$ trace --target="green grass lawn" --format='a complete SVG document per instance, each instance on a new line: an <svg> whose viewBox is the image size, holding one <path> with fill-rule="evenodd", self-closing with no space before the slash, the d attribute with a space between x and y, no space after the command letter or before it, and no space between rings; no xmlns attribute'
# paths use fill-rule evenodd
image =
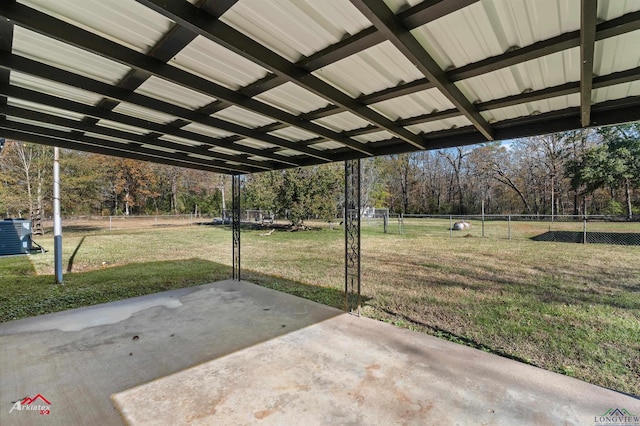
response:
<svg viewBox="0 0 640 426"><path fill-rule="evenodd" d="M477 226L469 238L457 233L451 239L444 220L430 225L412 224L405 235L382 233L380 227L363 227L362 245L364 315L482 349L624 392L640 396L640 247L536 242L526 239L546 229L527 223L513 224L513 233L530 236L509 240L503 237L477 238ZM63 246L65 275L63 287L53 284L53 253L0 259L0 322L8 320L224 279L231 275L231 232L227 227L187 226L110 232L99 230L64 233ZM342 231L325 229L305 232L278 232L262 237L263 231L242 231L243 279L333 306L343 308L344 239ZM36 240L51 250L51 236Z"/></svg>

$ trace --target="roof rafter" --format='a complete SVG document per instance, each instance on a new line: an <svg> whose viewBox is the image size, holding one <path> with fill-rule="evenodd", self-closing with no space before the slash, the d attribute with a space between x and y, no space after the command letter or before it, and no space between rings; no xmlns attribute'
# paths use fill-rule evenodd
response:
<svg viewBox="0 0 640 426"><path fill-rule="evenodd" d="M494 126L496 138L504 140L572 130L580 127L580 107L571 107L563 110L552 111L534 116L521 117L499 122ZM614 124L627 121L636 121L640 115L640 96L598 103L592 107L592 124L600 126ZM445 130L431 133L425 141L429 149L440 149L481 143L485 141L482 135L477 132L473 126L451 130ZM389 140L372 143L381 155L387 155L411 152L405 145L395 145Z"/></svg>
<svg viewBox="0 0 640 426"><path fill-rule="evenodd" d="M512 106L528 102L532 102L580 92L580 81L575 81L535 91L529 91L516 95L509 96L479 103L475 105L479 111L485 111ZM640 79L640 67L632 69L618 72L602 76L598 76L593 79L593 89L597 89L632 82ZM450 109L398 120L398 123L404 126L426 123L458 116L462 114L456 109ZM358 129L361 134L365 133L365 129Z"/></svg>
<svg viewBox="0 0 640 426"><path fill-rule="evenodd" d="M508 51L500 55L492 57L451 70L447 71L447 75L451 81L459 81L490 72L547 55L580 46L580 29L531 44L527 46ZM640 29L640 12L633 12L614 19L596 25L596 41L616 36Z"/></svg>
<svg viewBox="0 0 640 426"><path fill-rule="evenodd" d="M408 30L411 30L436 20L451 13L475 3L480 0L426 0L406 10L397 14L398 19L400 19Z"/></svg>
<svg viewBox="0 0 640 426"><path fill-rule="evenodd" d="M98 125L94 125L80 121L65 118L50 114L34 111L19 107L13 106L0 106L0 114L56 125L83 132L90 132L142 144L173 150L182 154L194 154L211 157L211 164L222 168L226 164L216 161L216 158L235 162L258 169L267 170L273 168L273 164L252 160L238 156L211 152L207 146L194 146L184 145L160 139L153 137L154 133L142 135Z"/></svg>
<svg viewBox="0 0 640 426"><path fill-rule="evenodd" d="M168 164L182 167L207 169L211 171L222 173L248 173L236 167L226 167L222 168L213 166L208 162L195 158L183 156L174 156L169 160L162 152L142 147L138 144L124 144L90 137L77 132L73 133L36 126L32 124L26 124L15 122L11 122L3 116L0 120L0 128L5 137L31 142L103 154L111 155L115 152L120 156L124 157Z"/></svg>
<svg viewBox="0 0 640 426"><path fill-rule="evenodd" d="M211 20L196 7L186 2L179 0L136 0L201 35L260 65L279 76L308 90L332 103L340 106L354 114L396 135L403 140L417 148L422 149L420 137L397 125L393 121L370 109L351 97L315 76L304 69L299 67L247 36L223 22Z"/></svg>
<svg viewBox="0 0 640 426"><path fill-rule="evenodd" d="M0 67L51 80L59 83L77 87L116 100L126 102L182 118L191 122L196 122L250 138L263 141L270 144L302 152L310 151L309 155L325 161L333 161L330 157L312 148L308 148L302 144L296 143L222 120L214 117L209 116L133 92L63 70L25 58L0 51ZM242 150L240 146L234 146L233 149Z"/></svg>
<svg viewBox="0 0 640 426"><path fill-rule="evenodd" d="M594 59L594 53L596 26L597 6L597 0L581 0L581 25L580 34L581 84L581 125L587 127L590 123L591 102Z"/></svg>
<svg viewBox="0 0 640 426"><path fill-rule="evenodd" d="M556 52L566 49L579 46L579 30L538 42L526 47L510 51L500 55L446 71L447 75L451 81L458 81L507 67L524 61L538 58L547 54ZM359 97L360 102L367 105L428 89L436 86L426 78L407 83ZM616 36L640 29L640 12L635 12L597 25L596 41ZM322 109L322 116L328 116L342 111L343 109L334 105L330 105ZM310 117L314 115L314 111L304 115Z"/></svg>
<svg viewBox="0 0 640 426"><path fill-rule="evenodd" d="M264 157L274 162L281 163L288 166L297 166L297 163L262 150L240 145L234 145L233 142L242 138L234 136L233 141L229 137L218 139L182 129L171 124L160 124L112 111L111 107L105 108L83 104L62 98L7 84L0 84L0 91L1 95L44 105L49 105L53 107L77 113L96 120L105 119L145 129L151 132L162 133L196 141L208 146L226 148L246 153L247 155L241 155L235 160L240 162L249 154Z"/></svg>
<svg viewBox="0 0 640 426"><path fill-rule="evenodd" d="M379 31L383 32L390 41L431 81L471 122L488 140L493 140L493 132L491 127L459 89L448 79L445 73L428 53L422 47L400 20L395 16L382 0L350 0L374 25Z"/></svg>
<svg viewBox="0 0 640 426"><path fill-rule="evenodd" d="M330 138L360 151L367 156L372 154L363 144L345 137L338 133L317 124L305 121L286 112L233 91L203 78L174 67L168 66L163 62L130 49L85 30L19 4L15 3L0 3L0 14L25 27L37 32L59 40L133 68L142 70L163 79L215 98L224 100L254 112L324 136ZM331 161L316 150L302 145L294 147L286 141L274 143L306 154Z"/></svg>

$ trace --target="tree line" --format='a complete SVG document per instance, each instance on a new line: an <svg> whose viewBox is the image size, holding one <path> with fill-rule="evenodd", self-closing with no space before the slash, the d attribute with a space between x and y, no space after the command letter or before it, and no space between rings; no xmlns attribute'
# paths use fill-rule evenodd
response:
<svg viewBox="0 0 640 426"><path fill-rule="evenodd" d="M632 216L640 212L640 123L595 129L584 129L510 141L373 158L362 160L362 207L388 208L391 213L444 214L478 214L483 206L487 214L580 215L604 214ZM230 177L213 173L62 149L61 159L62 215L199 214L221 216L230 203ZM340 216L344 199L344 177L341 163L259 173L242 177L242 208L261 210L298 222L311 218L330 220ZM27 217L37 210L51 216L53 148L46 146L8 140L0 154L0 211L6 217Z"/></svg>

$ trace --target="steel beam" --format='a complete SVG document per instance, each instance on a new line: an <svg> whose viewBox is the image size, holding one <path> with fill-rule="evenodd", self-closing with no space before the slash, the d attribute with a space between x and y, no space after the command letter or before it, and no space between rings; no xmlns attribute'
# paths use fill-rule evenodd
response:
<svg viewBox="0 0 640 426"><path fill-rule="evenodd" d="M590 124L591 102L593 79L594 53L596 27L597 7L597 0L581 0L581 18L580 41L581 75L581 87L580 91L581 95L581 123L584 128Z"/></svg>
<svg viewBox="0 0 640 426"><path fill-rule="evenodd" d="M233 269L232 274L232 280L241 281L241 232L240 230L241 218L240 191L241 175L233 175L232 180L232 258L232 265Z"/></svg>
<svg viewBox="0 0 640 426"><path fill-rule="evenodd" d="M172 158L159 151L147 150L138 145L130 144L124 144L107 141L107 144L102 144L102 141L79 134L72 138L72 133L40 127L30 124L25 124L8 121L5 117L0 117L0 127L2 135L6 138L50 146L58 146L62 148L133 159L187 168L196 169L225 174L230 174L229 168L218 168L201 161L190 161L198 159L187 159Z"/></svg>
<svg viewBox="0 0 640 426"><path fill-rule="evenodd" d="M0 14L15 22L41 34L54 38L122 64L151 74L184 87L217 99L221 99L249 110L324 136L342 143L366 154L371 155L364 145L327 128L311 122L302 121L297 117L284 111L248 97L208 80L175 67L169 67L162 61L143 54L114 42L18 3L0 3ZM295 150L314 157L331 161L323 156L318 150L268 135L254 137L269 143L268 139L279 142L270 142L276 145ZM172 109L178 109L174 104Z"/></svg>
<svg viewBox="0 0 640 426"><path fill-rule="evenodd" d="M360 249L361 237L360 233L361 227L360 219L361 205L361 162L359 158L355 160L345 161L345 195L344 218L345 240L345 311L360 315L361 303L361 253Z"/></svg>
<svg viewBox="0 0 640 426"><path fill-rule="evenodd" d="M428 80L432 82L440 91L488 140L493 140L493 131L490 126L455 84L448 79L445 72L426 51L398 18L382 0L350 0L354 5L368 18L377 29L385 34L386 38L412 62Z"/></svg>
<svg viewBox="0 0 640 426"><path fill-rule="evenodd" d="M396 124L391 120L358 102L348 95L302 68L291 62L239 31L223 22L211 20L196 7L181 0L135 0L188 28L198 34L250 60L282 78L299 86L330 102L343 108L362 118L371 122L396 135L401 139L421 150L419 137ZM278 118L271 114L273 118L301 127L344 144L367 155L372 155L368 151L366 145L337 133L330 135L318 125L311 126L307 123L307 127Z"/></svg>

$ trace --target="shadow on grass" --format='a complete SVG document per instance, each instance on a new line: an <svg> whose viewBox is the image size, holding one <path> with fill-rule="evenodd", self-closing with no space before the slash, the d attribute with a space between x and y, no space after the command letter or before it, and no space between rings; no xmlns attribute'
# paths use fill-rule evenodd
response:
<svg viewBox="0 0 640 426"><path fill-rule="evenodd" d="M64 285L56 285L53 275L36 275L28 257L15 258L0 259L0 275L4 284L0 287L0 322L13 320L145 295L170 290L205 284L230 279L232 267L201 259L172 260L153 262L137 263L85 272L64 274ZM312 285L256 272L243 270L243 279L258 285L294 295L322 304L344 310L344 292L339 289Z"/></svg>
<svg viewBox="0 0 640 426"><path fill-rule="evenodd" d="M67 273L72 272L73 264L76 256L78 252L86 237L87 236L83 236L76 247L69 259L67 269Z"/></svg>
<svg viewBox="0 0 640 426"><path fill-rule="evenodd" d="M429 334L439 338L467 346L506 358L508 358L523 363L536 366L537 365L528 360L500 350L486 346L480 343L466 337L458 335L442 328L432 325L391 310L379 307L374 307L374 309L380 310L390 316L401 319L404 321L418 326L429 331Z"/></svg>
<svg viewBox="0 0 640 426"><path fill-rule="evenodd" d="M64 225L63 230L64 233L69 232L73 232L73 233L77 232L79 233L90 232L94 232L101 231L105 230L105 227L98 226L82 225Z"/></svg>

